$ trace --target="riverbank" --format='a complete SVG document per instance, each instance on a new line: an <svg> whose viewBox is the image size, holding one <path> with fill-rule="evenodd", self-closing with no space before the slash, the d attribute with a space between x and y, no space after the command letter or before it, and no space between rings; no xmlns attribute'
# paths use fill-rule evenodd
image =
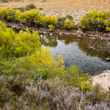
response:
<svg viewBox="0 0 110 110"><path fill-rule="evenodd" d="M27 28L29 28L33 30L37 31L42 34L49 33L49 32L55 34L57 34L61 36L77 36L77 38L82 38L87 37L93 39L99 39L107 41L110 41L110 32L105 33L107 32L100 32L94 31L96 32L92 31L85 31L85 32L79 28L78 30L78 28L74 30L68 30L60 29L56 29L53 31L49 31L49 29L43 28L37 28L33 26L31 28L29 25L29 27L25 25L18 23L13 23L7 22L6 25L11 28L12 28L17 31Z"/></svg>

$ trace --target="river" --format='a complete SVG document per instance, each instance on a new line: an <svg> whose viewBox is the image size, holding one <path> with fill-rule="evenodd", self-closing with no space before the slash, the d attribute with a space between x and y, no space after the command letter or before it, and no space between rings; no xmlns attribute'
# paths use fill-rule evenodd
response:
<svg viewBox="0 0 110 110"><path fill-rule="evenodd" d="M85 37L82 39L78 39L77 36L73 36L69 35L70 36L64 36L52 35L46 34L42 39L42 44L47 47L49 47L51 51L53 56L56 57L59 55L62 55L64 59L65 66L77 65L81 70L83 72L89 73L93 74L98 73L104 70L110 69L110 41L103 41L99 39L92 39Z"/></svg>

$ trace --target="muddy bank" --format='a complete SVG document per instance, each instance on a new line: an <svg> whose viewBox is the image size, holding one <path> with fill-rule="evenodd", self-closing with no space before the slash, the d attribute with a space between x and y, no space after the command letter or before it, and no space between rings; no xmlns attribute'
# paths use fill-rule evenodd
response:
<svg viewBox="0 0 110 110"><path fill-rule="evenodd" d="M76 37L81 38L88 37L92 39L97 39L98 38L102 40L105 40L110 41L110 32L102 32L88 31L84 31L86 32L82 31L79 27L78 29L78 25L77 28L74 30L69 30L55 29L54 32L50 32L49 29L45 28L38 28L33 26L29 26L25 24L20 23L16 23L9 22L5 23L8 25L7 26L12 28L17 31L21 30L25 30L26 28L30 28L32 30L40 32L42 34L44 34L48 32L51 33L57 34L63 36L61 35L65 36L69 35L74 36L78 36Z"/></svg>

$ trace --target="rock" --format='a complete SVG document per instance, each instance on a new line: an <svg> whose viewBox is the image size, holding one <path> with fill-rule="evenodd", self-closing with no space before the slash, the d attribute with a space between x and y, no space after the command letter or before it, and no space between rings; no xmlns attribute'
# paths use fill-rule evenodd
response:
<svg viewBox="0 0 110 110"><path fill-rule="evenodd" d="M110 58L108 57L104 59L107 61L110 61Z"/></svg>
<svg viewBox="0 0 110 110"><path fill-rule="evenodd" d="M104 71L100 74L92 77L92 81L93 85L98 85L102 88L107 91L110 90L110 70L105 70L107 71Z"/></svg>

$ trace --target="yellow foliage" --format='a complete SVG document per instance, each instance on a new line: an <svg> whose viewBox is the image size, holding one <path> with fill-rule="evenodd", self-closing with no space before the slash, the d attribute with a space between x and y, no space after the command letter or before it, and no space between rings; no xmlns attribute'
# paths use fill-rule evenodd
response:
<svg viewBox="0 0 110 110"><path fill-rule="evenodd" d="M45 18L48 24L51 24L56 25L58 20L57 16L45 16Z"/></svg>
<svg viewBox="0 0 110 110"><path fill-rule="evenodd" d="M49 65L53 64L53 58L49 49L50 48L41 47L40 49L36 51L33 55L30 56L30 61L31 59L32 63L39 64L45 64Z"/></svg>
<svg viewBox="0 0 110 110"><path fill-rule="evenodd" d="M67 18L64 20L64 29L72 29L76 26L75 25L74 21Z"/></svg>

